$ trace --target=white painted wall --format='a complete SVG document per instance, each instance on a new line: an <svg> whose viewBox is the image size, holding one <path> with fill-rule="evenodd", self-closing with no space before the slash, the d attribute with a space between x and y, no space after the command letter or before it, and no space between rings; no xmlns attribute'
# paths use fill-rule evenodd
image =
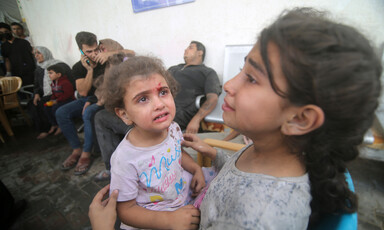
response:
<svg viewBox="0 0 384 230"><path fill-rule="evenodd" d="M253 44L260 30L271 23L283 9L299 6L310 6L330 11L336 19L360 29L378 46L384 42L384 0L276 0L197 0L191 3L138 13L134 13L132 9L131 0L19 0L19 5L25 18L35 45L47 46L53 53L55 58L62 60L71 65L78 61L80 56L74 37L78 31L89 31L94 33L100 38L111 38L118 41L126 48L132 49L143 55L151 54L162 59L167 67L183 62L183 52L191 40L198 40L206 45L207 53L205 64L214 68L221 78L223 72L224 54L224 45L243 44Z"/></svg>

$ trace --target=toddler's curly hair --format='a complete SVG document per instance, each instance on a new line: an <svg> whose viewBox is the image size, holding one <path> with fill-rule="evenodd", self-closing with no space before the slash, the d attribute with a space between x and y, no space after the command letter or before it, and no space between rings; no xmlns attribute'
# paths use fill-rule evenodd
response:
<svg viewBox="0 0 384 230"><path fill-rule="evenodd" d="M110 67L106 72L104 77L103 90L103 96L105 100L105 108L111 112L114 113L115 108L124 108L124 97L126 93L126 90L129 90L127 86L133 78L133 77L140 76L146 79L152 74L156 73L164 77L173 96L177 95L178 83L165 68L162 61L160 59L153 57L143 56L125 57L121 54L116 54L109 59Z"/></svg>

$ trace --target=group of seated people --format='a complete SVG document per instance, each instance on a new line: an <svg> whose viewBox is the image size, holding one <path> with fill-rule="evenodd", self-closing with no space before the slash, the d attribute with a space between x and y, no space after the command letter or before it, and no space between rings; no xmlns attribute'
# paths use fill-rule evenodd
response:
<svg viewBox="0 0 384 230"><path fill-rule="evenodd" d="M358 147L366 131L371 127L381 90L380 79L382 68L380 61L369 41L356 29L331 20L322 12L308 8L299 8L283 12L271 25L262 30L255 45L246 57L244 66L237 75L223 86L226 95L222 106L224 123L252 140L246 147L231 155L207 145L196 135L200 122L215 106L221 90L216 72L202 64L206 48L200 43L193 40L184 52L185 63L166 69L159 58L135 55L131 50L112 50L105 44L99 45L94 34L82 31L75 36L82 55L71 71L75 84L77 100L70 98L57 108L55 115L57 126L52 122L47 132L63 133L73 150L62 166L63 171L75 167L75 175L85 174L91 165L91 153L95 133L107 168L100 176L111 178L109 184L98 193L90 206L89 214L93 229L112 229L117 215L121 221L121 229L305 229L315 227L329 214L334 215L357 212L357 196L348 187L345 175L347 162L357 157ZM181 146L192 148L213 160L213 168L200 168ZM84 145L80 142L73 119L80 116L84 123ZM51 66L46 67L51 80L66 74ZM205 94L207 98L199 110L194 106L195 96ZM103 196L109 193L111 198L103 201Z"/></svg>
<svg viewBox="0 0 384 230"><path fill-rule="evenodd" d="M103 89L103 84L100 84L103 80L99 79L103 74L110 64L107 59L112 55L119 53L129 58L135 54L133 51L123 49L118 43L108 40L108 43L101 40L99 45L95 35L88 32L81 32L76 35L76 41L80 49L84 54L79 62L74 65L72 69L72 74L75 80L78 94L78 99L65 106L59 108L56 113L56 117L61 130L69 142L73 150L72 154L65 160L62 166L63 171L75 167L75 174L80 175L86 172L92 163L91 154L95 134L107 169L99 174L95 179L109 179L110 170L110 157L120 141L130 127L122 122L113 112L109 112L103 109L104 100L101 96ZM200 127L200 122L216 105L218 96L221 91L219 79L215 71L201 63L204 61L205 49L203 45L199 42L191 42L184 54L185 64L183 64L170 68L169 71L179 84L181 93L175 96L176 112L175 121L180 125L181 129L190 132L196 133ZM73 122L73 117L82 117L84 124L84 143L82 147ZM199 111L195 106L194 102L196 97L203 94L206 95L207 99ZM96 88L95 83L100 85Z"/></svg>
<svg viewBox="0 0 384 230"><path fill-rule="evenodd" d="M110 64L108 59L117 54L122 54L128 58L135 55L134 51L123 48L118 42L111 39L103 39L98 41L95 34L88 32L79 32L75 38L81 54L81 60L74 64L72 69L65 63L54 58L48 48L41 46L34 46L33 51L36 62L36 67L34 74L33 100L29 104L28 109L38 132L37 139L43 139L50 135L58 135L62 133L66 138L73 150L69 157L63 162L61 169L65 171L75 167L74 175L82 175L88 171L92 163L92 150L97 144L101 152L106 168L96 176L94 180L108 180L110 176L110 157L117 146L130 127L123 122L114 113L104 109L104 101L101 96L103 88L103 75ZM175 120L185 132L198 133L202 119L214 109L221 90L220 81L215 71L203 64L206 50L203 44L193 40L185 50L184 56L185 63L170 67L169 71L178 83L179 93L175 95L176 113ZM80 118L84 126L84 141L82 145L75 126L76 118ZM195 98L200 95L205 95L206 99L199 110L195 105Z"/></svg>

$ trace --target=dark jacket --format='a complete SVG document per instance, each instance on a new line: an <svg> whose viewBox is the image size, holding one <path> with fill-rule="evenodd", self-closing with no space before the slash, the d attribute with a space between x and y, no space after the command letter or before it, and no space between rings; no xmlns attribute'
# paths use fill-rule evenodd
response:
<svg viewBox="0 0 384 230"><path fill-rule="evenodd" d="M58 79L52 82L51 86L52 90L52 93L51 100L55 100L58 102L62 102L75 99L74 95L74 91L72 83L71 83L67 77L66 75L62 76Z"/></svg>

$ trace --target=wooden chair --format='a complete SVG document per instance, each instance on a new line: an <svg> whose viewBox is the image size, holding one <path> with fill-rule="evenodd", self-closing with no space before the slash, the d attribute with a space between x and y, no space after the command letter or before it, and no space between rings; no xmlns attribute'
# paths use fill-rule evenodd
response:
<svg viewBox="0 0 384 230"><path fill-rule="evenodd" d="M0 103L0 121L6 131L8 135L12 137L13 135L14 137L14 134L9 123L9 122L3 109L1 106L2 106L2 103ZM1 135L1 140L4 144L5 142L4 140Z"/></svg>
<svg viewBox="0 0 384 230"><path fill-rule="evenodd" d="M12 76L14 77L6 77L0 78L0 88L1 92L0 97L1 109L4 111L11 109L18 108L21 113L25 119L28 125L31 126L31 122L28 117L27 115L21 107L17 93L20 89L22 84L22 79L19 77Z"/></svg>
<svg viewBox="0 0 384 230"><path fill-rule="evenodd" d="M0 139L2 143L5 143L4 139L1 133L0 134Z"/></svg>
<svg viewBox="0 0 384 230"><path fill-rule="evenodd" d="M358 219L356 211L355 213L347 213L336 215L329 215L322 219L320 224L311 229L329 229L342 230L346 229L357 230L358 226ZM238 151L246 145L231 142L208 138L203 140L208 144L213 147L221 148L227 150L234 151ZM197 153L197 162L200 166L207 167L211 167L211 161L209 158L205 157L200 153ZM350 174L347 169L345 173L346 178L346 182L347 182L350 190L354 192L354 187L352 179Z"/></svg>

